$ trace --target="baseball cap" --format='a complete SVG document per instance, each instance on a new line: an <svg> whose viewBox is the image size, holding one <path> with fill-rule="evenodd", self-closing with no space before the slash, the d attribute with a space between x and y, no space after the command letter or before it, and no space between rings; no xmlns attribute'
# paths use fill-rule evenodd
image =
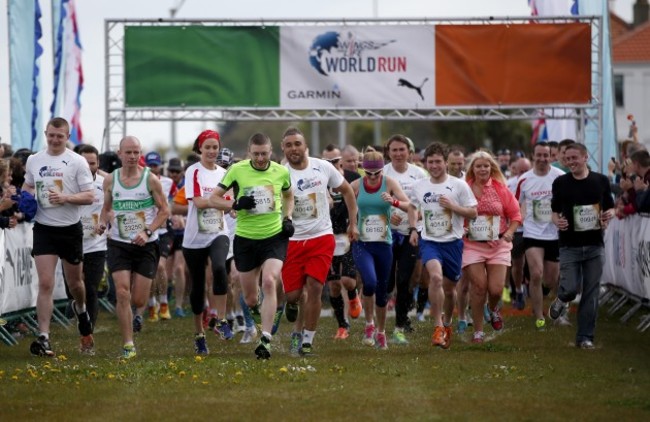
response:
<svg viewBox="0 0 650 422"><path fill-rule="evenodd" d="M158 165L156 166L162 165L162 159L159 153L153 151L148 153L147 153L145 157L145 162L147 166L154 165Z"/></svg>
<svg viewBox="0 0 650 422"><path fill-rule="evenodd" d="M171 158L168 163L167 168L168 171L182 171L183 167L182 166L181 160L178 158Z"/></svg>
<svg viewBox="0 0 650 422"><path fill-rule="evenodd" d="M219 152L216 161L217 164L223 167L226 167L232 164L234 159L234 153L228 148L222 148Z"/></svg>

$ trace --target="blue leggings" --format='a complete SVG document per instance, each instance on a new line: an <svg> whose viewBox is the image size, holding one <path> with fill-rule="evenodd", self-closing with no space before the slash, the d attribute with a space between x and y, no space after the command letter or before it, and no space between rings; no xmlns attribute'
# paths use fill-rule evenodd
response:
<svg viewBox="0 0 650 422"><path fill-rule="evenodd" d="M392 245L384 242L366 242L358 241L353 243L352 248L354 261L363 282L363 292L364 296L370 296L375 295L375 304L379 307L385 307L387 304L387 286L391 268L393 255L392 250Z"/></svg>

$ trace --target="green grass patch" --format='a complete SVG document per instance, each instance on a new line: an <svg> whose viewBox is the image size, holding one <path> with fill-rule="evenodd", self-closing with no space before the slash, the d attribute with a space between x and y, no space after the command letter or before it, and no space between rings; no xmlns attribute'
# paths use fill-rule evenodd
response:
<svg viewBox="0 0 650 422"><path fill-rule="evenodd" d="M550 327L544 332L535 331L532 316L506 316L504 331L495 334L488 328L489 342L481 345L470 344L471 334L454 335L450 350L434 349L430 343L432 322L417 323L407 346L390 345L386 352L361 345L362 320L353 321L351 338L335 342L332 338L336 330L334 318L322 318L314 344L317 357L293 358L288 355L291 326L285 319L273 341L272 360L258 362L253 355L254 344L239 345L240 336L228 343L209 333L208 342L211 354L203 358L194 357L192 323L190 318L147 324L136 338L138 356L128 363L119 359L121 344L116 318L102 312L95 337L98 355L91 357L78 355L76 333L53 325L52 341L57 357L50 360L29 355L30 338L22 339L16 347L0 346L0 421L21 420L198 420L210 418L221 420L456 420L650 420L650 336L602 316L599 320L595 350L585 351L573 347L575 327ZM389 319L389 332L395 320Z"/></svg>

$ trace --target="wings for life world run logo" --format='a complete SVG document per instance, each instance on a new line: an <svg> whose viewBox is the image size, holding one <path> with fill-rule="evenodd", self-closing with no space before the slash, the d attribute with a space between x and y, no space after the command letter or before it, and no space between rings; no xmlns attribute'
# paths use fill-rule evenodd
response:
<svg viewBox="0 0 650 422"><path fill-rule="evenodd" d="M392 56L377 54L383 48L397 41L393 39L383 40L360 39L352 32L342 33L334 31L330 31L319 35L314 39L309 49L309 64L321 75L327 77L331 74L360 73L382 73L405 74L408 69L407 56ZM289 98L341 98L339 86L335 84L332 90L326 91L293 91L289 92ZM425 77L419 85L402 78L397 78L397 86L412 89L423 100L422 86L429 80Z"/></svg>

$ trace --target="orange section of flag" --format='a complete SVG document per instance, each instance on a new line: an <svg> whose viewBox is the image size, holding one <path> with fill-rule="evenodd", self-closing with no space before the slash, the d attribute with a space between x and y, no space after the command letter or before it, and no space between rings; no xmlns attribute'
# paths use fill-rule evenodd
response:
<svg viewBox="0 0 650 422"><path fill-rule="evenodd" d="M588 104L591 97L591 30L589 24L579 23L556 24L436 25L435 36L436 83L436 104L440 106L481 105L564 104Z"/></svg>

